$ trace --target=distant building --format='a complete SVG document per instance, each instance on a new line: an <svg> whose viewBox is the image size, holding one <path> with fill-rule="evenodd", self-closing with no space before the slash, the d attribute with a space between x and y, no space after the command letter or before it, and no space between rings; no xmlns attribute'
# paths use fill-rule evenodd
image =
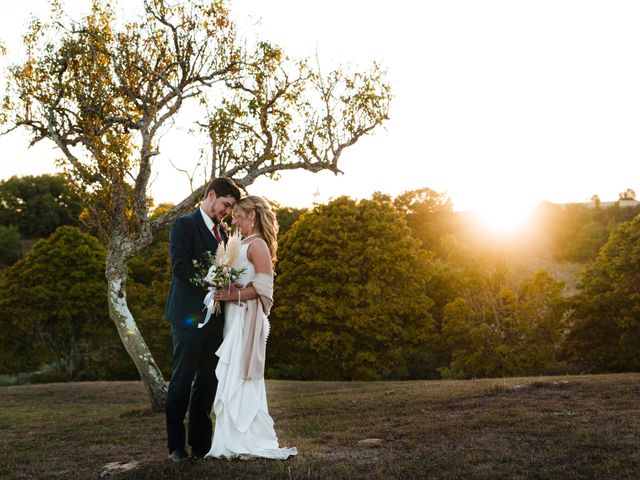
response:
<svg viewBox="0 0 640 480"><path fill-rule="evenodd" d="M639 203L640 205L640 201L637 200L632 198L623 198L625 199L620 199L618 202L621 208L622 207L636 207Z"/></svg>
<svg viewBox="0 0 640 480"><path fill-rule="evenodd" d="M640 201L632 198L622 198L617 201L611 202L606 202L594 201L577 203L577 204L583 205L589 208L610 208L618 204L622 208L626 208L635 207L639 205Z"/></svg>

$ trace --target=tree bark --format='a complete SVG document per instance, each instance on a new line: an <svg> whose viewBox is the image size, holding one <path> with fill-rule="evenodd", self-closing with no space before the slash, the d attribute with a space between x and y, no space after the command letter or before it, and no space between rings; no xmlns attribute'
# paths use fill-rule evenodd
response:
<svg viewBox="0 0 640 480"><path fill-rule="evenodd" d="M167 388L162 374L146 344L128 307L126 297L127 263L124 253L115 249L109 248L106 264L105 273L108 290L108 303L110 315L116 326L118 333L127 352L133 361L149 396L152 411L164 411L165 399Z"/></svg>

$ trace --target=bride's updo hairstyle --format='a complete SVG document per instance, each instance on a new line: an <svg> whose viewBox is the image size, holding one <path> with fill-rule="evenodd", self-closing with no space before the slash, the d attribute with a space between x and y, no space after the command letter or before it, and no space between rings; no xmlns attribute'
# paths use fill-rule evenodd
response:
<svg viewBox="0 0 640 480"><path fill-rule="evenodd" d="M235 204L234 209L242 210L246 214L254 210L255 214L255 227L262 235L267 243L273 264L275 265L277 259L276 255L277 247L277 236L279 227L276 216L265 199L259 196L251 195L242 198Z"/></svg>

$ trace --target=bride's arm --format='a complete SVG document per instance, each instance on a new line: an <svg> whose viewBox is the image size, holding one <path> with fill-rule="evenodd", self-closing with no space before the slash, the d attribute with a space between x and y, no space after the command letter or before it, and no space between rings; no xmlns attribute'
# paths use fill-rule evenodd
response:
<svg viewBox="0 0 640 480"><path fill-rule="evenodd" d="M258 298L258 294L252 284L248 284L247 286L243 288L236 285L232 285L227 288L222 289L216 291L214 298L220 301L224 301L241 302L247 300Z"/></svg>
<svg viewBox="0 0 640 480"><path fill-rule="evenodd" d="M256 274L261 273L269 276L273 276L273 270L271 256L267 245L264 241L260 240L258 241L254 241L250 246L247 253L248 260L253 264Z"/></svg>
<svg viewBox="0 0 640 480"><path fill-rule="evenodd" d="M255 241L249 248L247 254L248 259L253 265L256 273L263 273L273 277L273 270L270 253L266 244L261 241ZM234 285L229 288L222 291L216 292L215 298L221 301L236 301L234 302L249 300L258 298L258 294L252 284L248 284L245 288L240 288Z"/></svg>

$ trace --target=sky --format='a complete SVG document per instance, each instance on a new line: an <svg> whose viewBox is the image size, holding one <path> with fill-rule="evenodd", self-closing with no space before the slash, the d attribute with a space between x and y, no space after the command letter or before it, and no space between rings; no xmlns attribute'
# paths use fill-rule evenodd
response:
<svg viewBox="0 0 640 480"><path fill-rule="evenodd" d="M631 188L640 193L640 16L640 1L542 0L447 0L433 1L325 0L316 3L297 0L235 0L232 5L241 36L260 36L281 45L290 56L317 56L327 69L343 64L365 69L375 60L387 70L393 93L389 122L342 153L340 166L345 174L285 172L277 183L262 178L249 188L251 193L263 195L286 206L305 207L345 194L360 200L378 191L394 196L408 190L426 187L448 194L456 210L474 210L511 218L543 201L562 203L587 201L597 193L603 202L617 200L619 192ZM197 161L204 139L193 132L190 122L176 122L159 143L161 154L155 161L151 193L156 203L181 201L189 192L188 178L171 167L172 163L188 169ZM61 156L49 142L28 149L27 135L17 132L0 138L0 180L19 175L55 172L54 159ZM1 62L3 67L16 56L28 17L47 15L47 0L21 0L0 16L0 37L10 52ZM87 11L90 0L66 1L69 13Z"/></svg>

